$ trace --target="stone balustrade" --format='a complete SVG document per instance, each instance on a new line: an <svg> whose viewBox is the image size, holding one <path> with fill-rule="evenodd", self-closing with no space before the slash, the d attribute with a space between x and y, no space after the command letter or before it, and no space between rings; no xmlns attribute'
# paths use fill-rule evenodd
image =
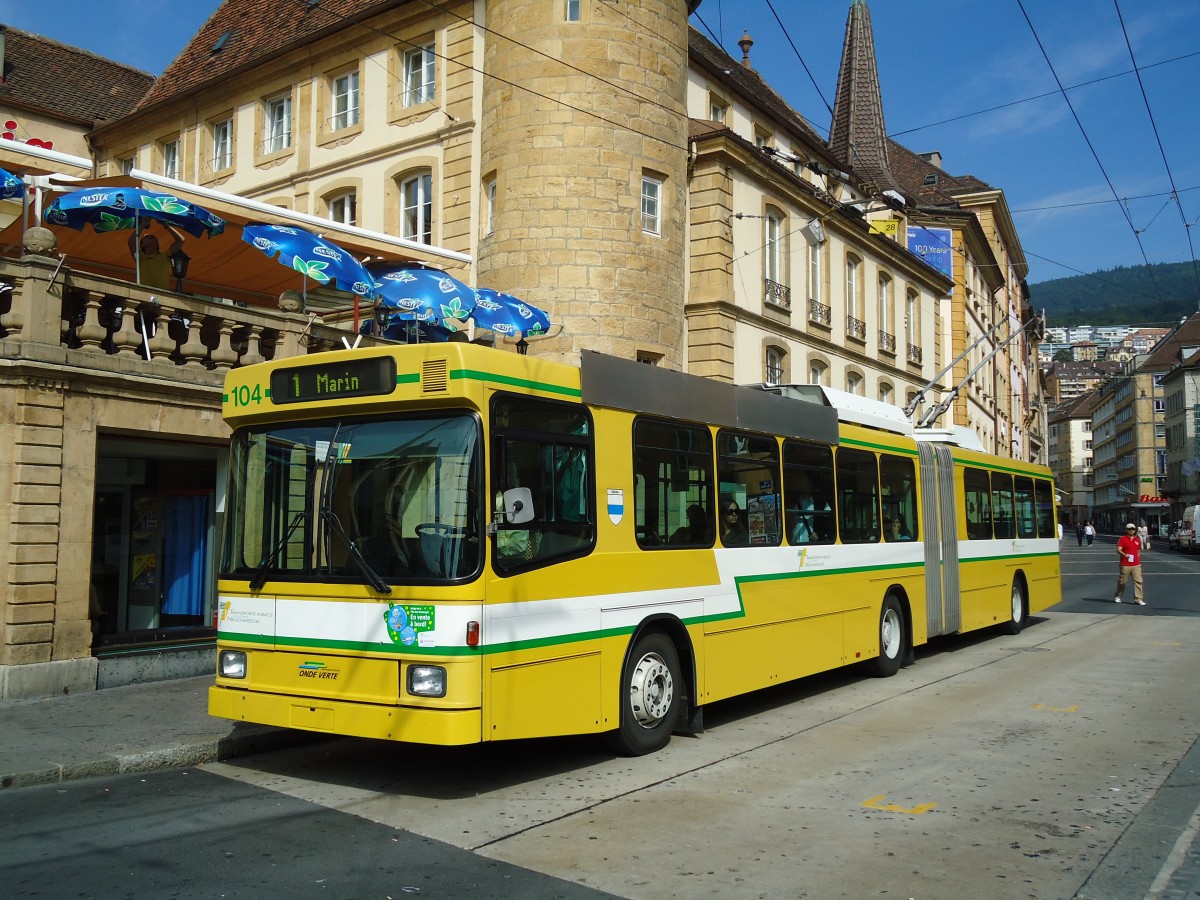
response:
<svg viewBox="0 0 1200 900"><path fill-rule="evenodd" d="M0 356L32 355L47 361L47 353L55 347L62 363L89 366L106 357L128 371L128 365L193 381L189 375L206 371L220 373L235 367L343 347L342 337L352 342L356 336L340 315L320 319L301 312L258 308L147 287L122 280L76 270L52 257L28 255L18 259L0 257ZM359 346L380 342L365 337Z"/></svg>

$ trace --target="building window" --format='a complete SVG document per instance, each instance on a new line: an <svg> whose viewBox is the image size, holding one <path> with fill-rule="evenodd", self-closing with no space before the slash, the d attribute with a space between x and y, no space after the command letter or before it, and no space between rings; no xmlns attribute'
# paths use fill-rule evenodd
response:
<svg viewBox="0 0 1200 900"><path fill-rule="evenodd" d="M405 107L410 107L434 100L435 57L433 43L424 46L410 49L403 54L404 85L403 94Z"/></svg>
<svg viewBox="0 0 1200 900"><path fill-rule="evenodd" d="M821 246L819 241L811 240L808 245L808 263L809 297L811 301L821 302Z"/></svg>
<svg viewBox="0 0 1200 900"><path fill-rule="evenodd" d="M725 124L727 113L727 105L716 97L710 98L710 120L718 124Z"/></svg>
<svg viewBox="0 0 1200 900"><path fill-rule="evenodd" d="M581 11L581 0L564 0L565 6L565 20L568 22L576 22L580 21Z"/></svg>
<svg viewBox="0 0 1200 900"><path fill-rule="evenodd" d="M891 404L893 401L893 390L892 386L886 383L881 383L879 387L879 399L881 402Z"/></svg>
<svg viewBox="0 0 1200 900"><path fill-rule="evenodd" d="M815 360L810 363L809 379L809 383L815 385L823 385L828 386L828 366L821 361Z"/></svg>
<svg viewBox="0 0 1200 900"><path fill-rule="evenodd" d="M892 297L892 278L885 273L880 273L878 277L878 303L879 329L881 333L891 336L893 332Z"/></svg>
<svg viewBox="0 0 1200 900"><path fill-rule="evenodd" d="M784 375L784 352L780 347L771 346L766 348L765 361L765 384L773 386L783 383Z"/></svg>
<svg viewBox="0 0 1200 900"><path fill-rule="evenodd" d="M495 225L497 184L496 179L493 177L486 181L484 191L485 195L484 226L484 234L490 234L494 233Z"/></svg>
<svg viewBox="0 0 1200 900"><path fill-rule="evenodd" d="M332 130L341 130L357 124L359 120L359 72L355 70L334 78L332 84L332 114L330 123Z"/></svg>
<svg viewBox="0 0 1200 900"><path fill-rule="evenodd" d="M916 320L917 304L917 291L910 289L906 291L905 305L905 331L906 343L911 346L915 346L918 342L917 337L917 324Z"/></svg>
<svg viewBox="0 0 1200 900"><path fill-rule="evenodd" d="M162 174L166 177L175 179L179 179L179 144L178 140L173 140L162 143Z"/></svg>
<svg viewBox="0 0 1200 900"><path fill-rule="evenodd" d="M642 232L657 235L661 234L661 203L663 183L661 179L647 175L643 175L641 183L641 216Z"/></svg>
<svg viewBox="0 0 1200 900"><path fill-rule="evenodd" d="M777 210L768 210L765 222L765 279L781 284L785 283L783 273L785 250L783 241L784 227L783 219Z"/></svg>
<svg viewBox="0 0 1200 900"><path fill-rule="evenodd" d="M119 168L122 175L130 175L134 168L135 158L132 156L118 160Z"/></svg>
<svg viewBox="0 0 1200 900"><path fill-rule="evenodd" d="M264 128L264 153L274 153L291 147L291 95L287 94L267 101Z"/></svg>
<svg viewBox="0 0 1200 900"><path fill-rule="evenodd" d="M846 258L846 299L845 297L847 315L856 319L861 319L861 261L855 256L848 254Z"/></svg>
<svg viewBox="0 0 1200 900"><path fill-rule="evenodd" d="M847 374L846 384L848 392L855 395L862 396L864 392L864 378L858 373L851 372Z"/></svg>
<svg viewBox="0 0 1200 900"><path fill-rule="evenodd" d="M233 119L229 118L212 124L212 137L213 147L212 170L219 171L231 167L233 162Z"/></svg>
<svg viewBox="0 0 1200 900"><path fill-rule="evenodd" d="M432 244L432 181L430 173L426 172L409 177L401 182L401 200L402 204L401 225L401 237L425 244Z"/></svg>
<svg viewBox="0 0 1200 900"><path fill-rule="evenodd" d="M357 213L356 194L353 190L330 196L327 202L328 218L332 221L353 226L357 224Z"/></svg>

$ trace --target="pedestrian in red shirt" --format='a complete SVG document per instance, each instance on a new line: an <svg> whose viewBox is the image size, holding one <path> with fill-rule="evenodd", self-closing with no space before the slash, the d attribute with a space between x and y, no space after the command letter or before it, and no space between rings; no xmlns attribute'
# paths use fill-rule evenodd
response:
<svg viewBox="0 0 1200 900"><path fill-rule="evenodd" d="M1116 591L1115 602L1120 603L1127 582L1131 576L1134 586L1134 602L1138 605L1146 605L1143 596L1143 581L1140 557L1142 546L1137 533L1137 526L1130 522L1126 527L1126 533L1117 541L1117 551L1120 557L1119 576Z"/></svg>

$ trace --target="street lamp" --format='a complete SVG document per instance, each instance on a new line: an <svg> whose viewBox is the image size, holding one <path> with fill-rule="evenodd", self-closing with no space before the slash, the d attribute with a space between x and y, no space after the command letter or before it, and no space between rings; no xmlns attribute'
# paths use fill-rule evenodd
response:
<svg viewBox="0 0 1200 900"><path fill-rule="evenodd" d="M190 257L179 247L168 256L172 274L176 281L176 293L182 293L182 282L187 273L190 261Z"/></svg>

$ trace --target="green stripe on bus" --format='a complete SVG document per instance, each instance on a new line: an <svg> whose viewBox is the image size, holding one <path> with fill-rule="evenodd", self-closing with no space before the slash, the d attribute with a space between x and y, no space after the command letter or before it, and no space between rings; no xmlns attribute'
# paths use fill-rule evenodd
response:
<svg viewBox="0 0 1200 900"><path fill-rule="evenodd" d="M1018 468L999 464L966 459L955 455L952 459L956 465L1001 472L1046 480L1053 480L1050 475L1041 471L1035 471L1031 468Z"/></svg>
<svg viewBox="0 0 1200 900"><path fill-rule="evenodd" d="M580 399L582 393L580 389L531 380L506 376L475 370L464 369L450 371L449 375L450 379L470 379L516 387L538 390L549 393L555 393Z"/></svg>
<svg viewBox="0 0 1200 900"><path fill-rule="evenodd" d="M1012 554L997 556L972 557L964 558L960 557L959 562L961 564L983 562L1014 561L1019 561L1031 559L1055 557L1061 556L1056 550L1051 552Z"/></svg>
<svg viewBox="0 0 1200 900"><path fill-rule="evenodd" d="M918 457L918 452L914 449L901 448L896 446L841 437L839 440L841 446L850 446L866 448L915 457Z"/></svg>
<svg viewBox="0 0 1200 900"><path fill-rule="evenodd" d="M405 373L397 372L396 384L405 384L420 383L420 377L419 373Z"/></svg>

